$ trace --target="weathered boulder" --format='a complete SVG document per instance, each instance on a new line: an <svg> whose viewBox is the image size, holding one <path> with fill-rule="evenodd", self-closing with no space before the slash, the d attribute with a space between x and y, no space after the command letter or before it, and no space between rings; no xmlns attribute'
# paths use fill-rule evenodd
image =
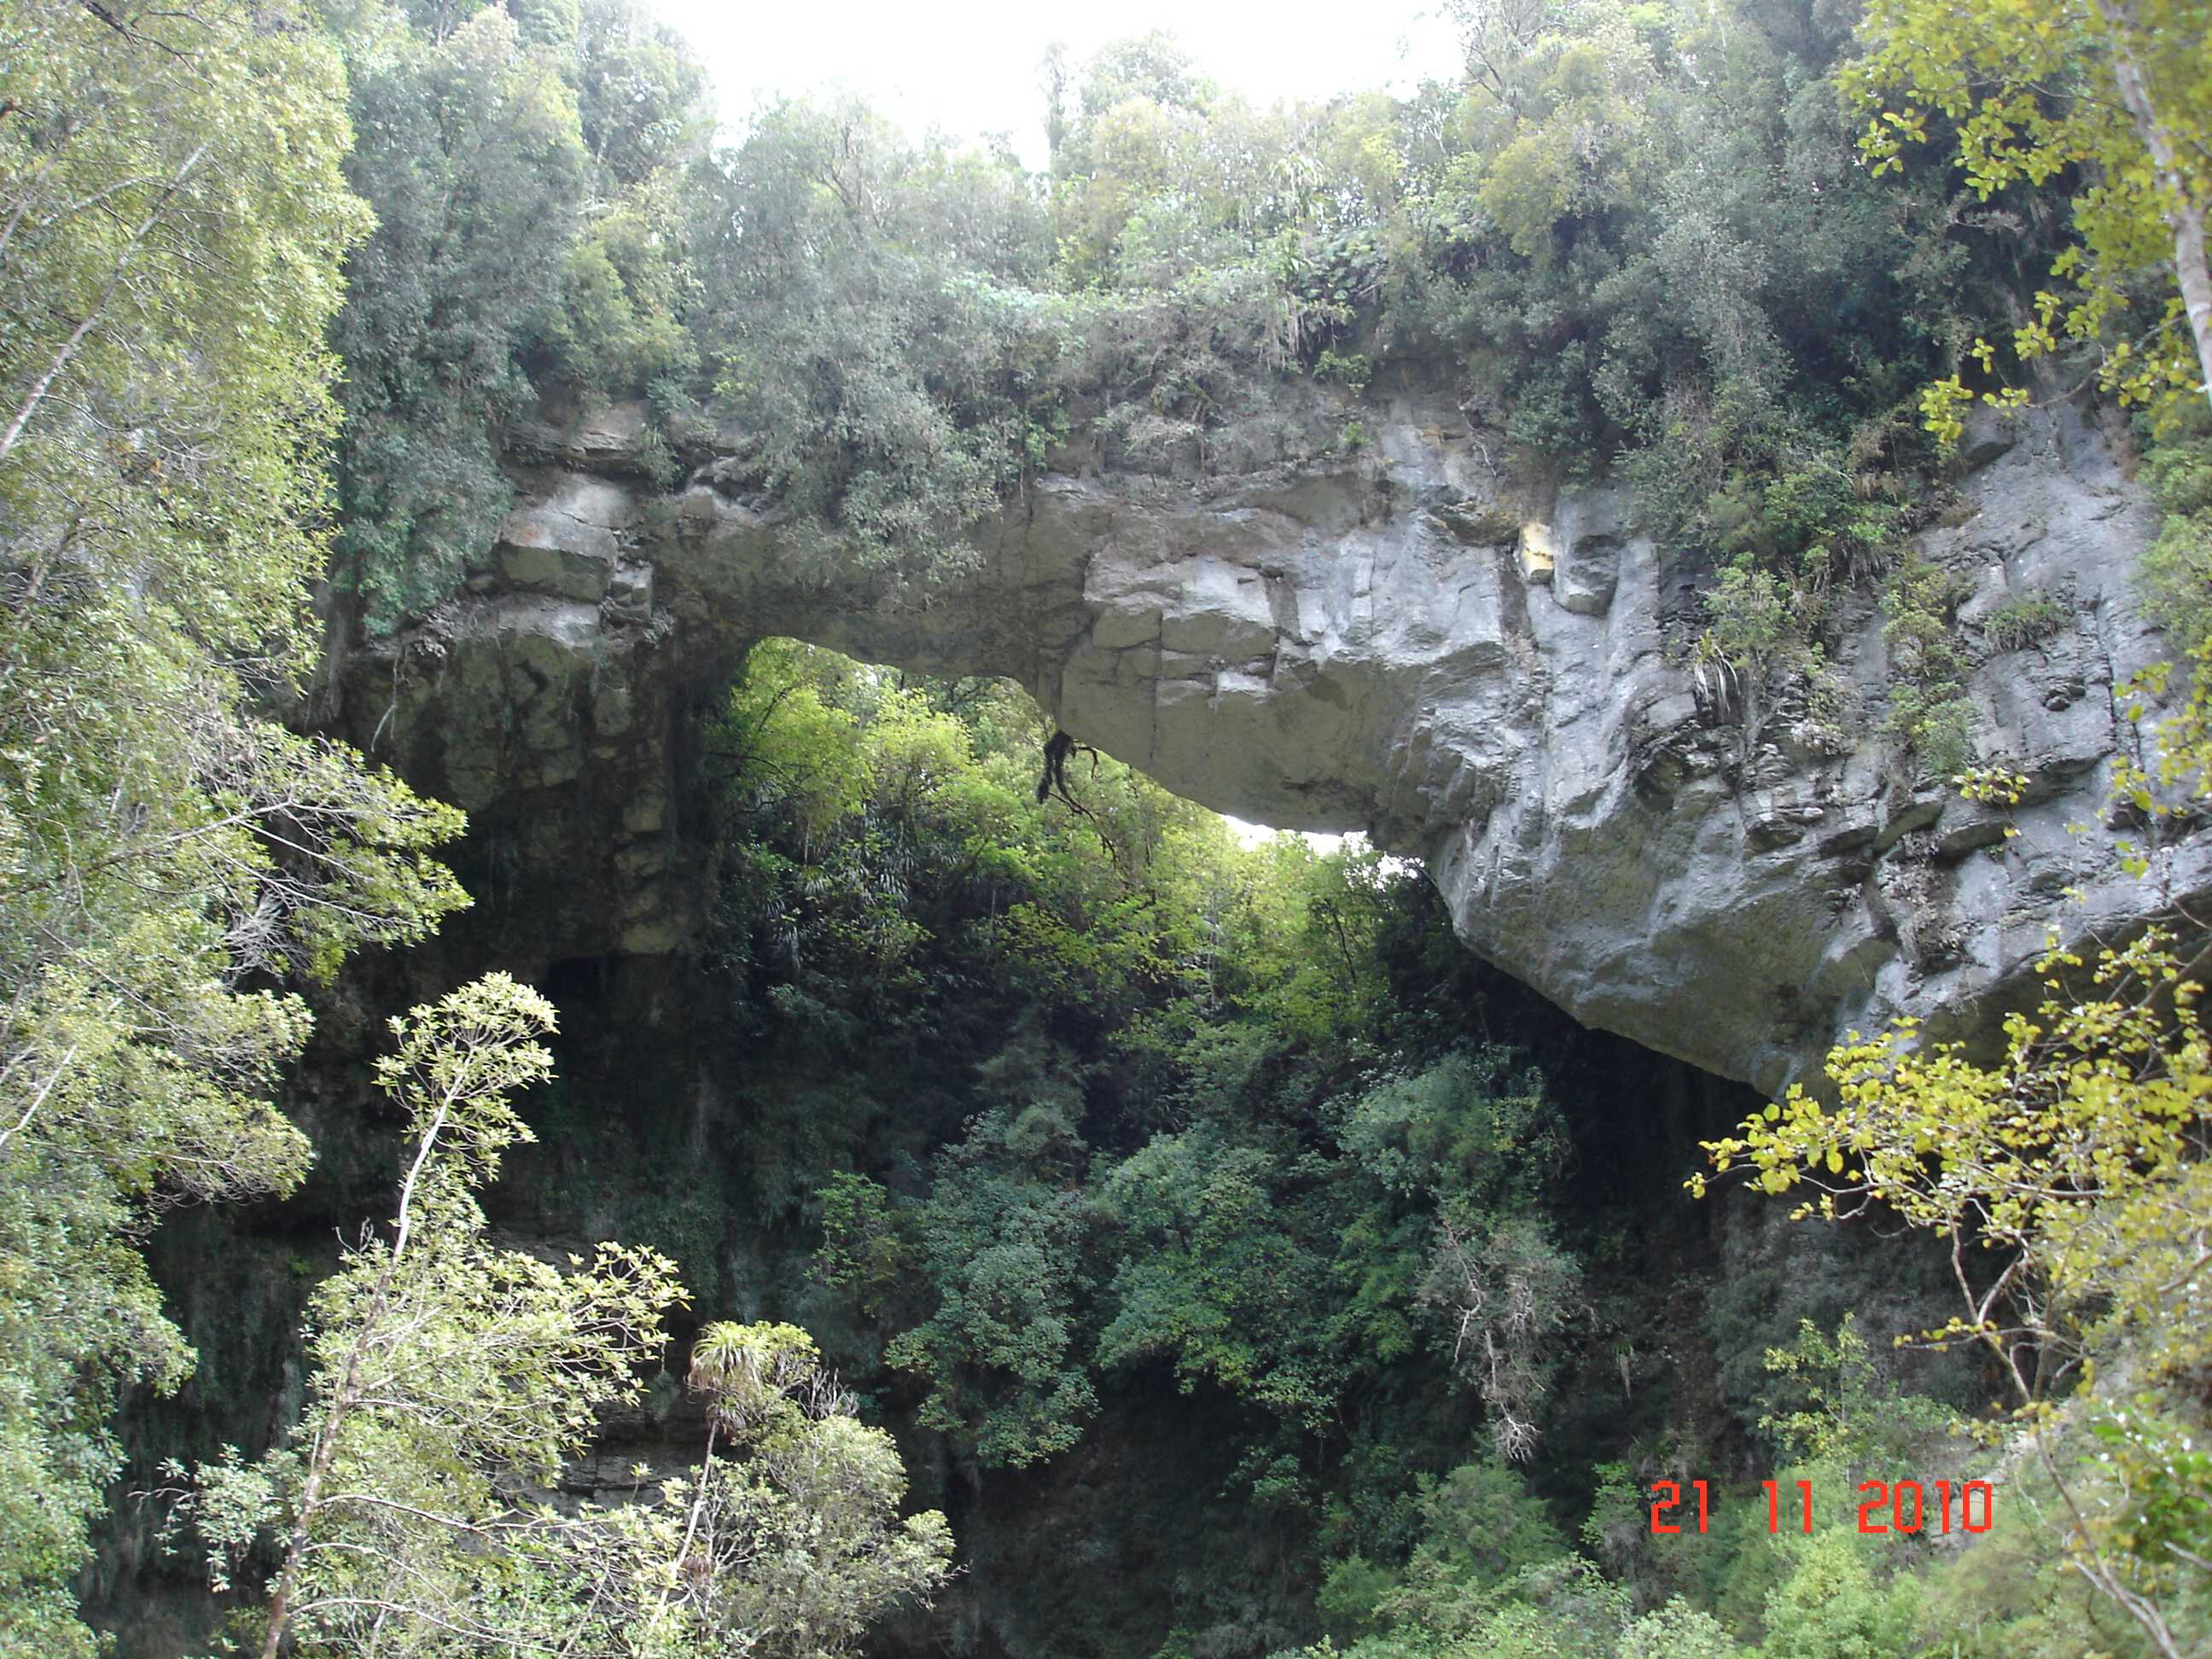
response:
<svg viewBox="0 0 2212 1659"><path fill-rule="evenodd" d="M1025 684L1068 731L1210 806L1285 828L1368 830L1382 846L1425 860L1468 945L1589 1023L1771 1091L1810 1072L1838 1034L1909 1012L1968 1036L2024 994L2047 928L2072 938L2139 925L2160 901L2212 886L2206 845L2184 840L2146 884L2112 860L2103 780L2122 736L2112 687L2165 651L2130 593L2133 559L2154 520L2106 441L2071 409L2038 416L1976 447L1987 459L1918 550L1967 581L1975 753L2028 776L2027 799L2002 817L1912 772L1881 726L1891 689L1880 613L1869 598L1849 597L1824 706L1692 668L1697 568L1662 556L1619 489L1520 499L1451 403L1407 396L1370 412L1364 452L1196 481L1095 472L1041 477L980 534L977 568L921 592L879 573L818 571L793 562L774 514L745 496L703 438L689 478L664 493L621 450L624 418L532 434L492 580L348 673L349 722L413 779L477 814L476 877L510 953L522 959L679 951L693 935L706 860L680 788L694 707L724 683L750 640L790 635L919 671L1004 673ZM2066 624L2041 643L2005 652L1977 625L2010 596L2056 598Z"/></svg>

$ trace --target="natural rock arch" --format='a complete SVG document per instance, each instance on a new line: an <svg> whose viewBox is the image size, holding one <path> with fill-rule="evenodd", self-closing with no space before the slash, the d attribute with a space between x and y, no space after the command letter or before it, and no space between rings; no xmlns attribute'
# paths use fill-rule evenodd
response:
<svg viewBox="0 0 2212 1659"><path fill-rule="evenodd" d="M1965 626L2025 591L2059 597L2069 624L2034 647L1984 655L1971 682L1981 749L2031 779L2023 804L2002 817L1931 783L1914 788L1876 727L1887 678L1880 613L1855 599L1836 664L1863 711L1842 732L1790 706L1752 710L1680 659L1694 618L1693 578L1636 532L1619 491L1570 492L1529 520L1449 401L1402 397L1369 416L1370 447L1318 467L1255 466L1231 477L1044 476L983 531L979 568L921 593L862 571L811 580L783 552L774 515L726 490L710 439L672 493L636 474L636 411L520 434L520 503L465 596L402 638L352 659L339 675L349 732L477 817L469 862L497 950L524 967L568 956L678 954L692 936L706 860L682 798L688 707L723 684L750 640L789 635L916 671L1006 674L1024 684L1068 731L1206 805L1282 828L1368 830L1385 848L1425 860L1468 945L1589 1023L1770 1091L1808 1072L1840 1031L1907 1012L1970 1033L2021 989L2049 927L2074 937L2140 924L2156 890L2118 872L2101 831L2105 768L2124 735L2112 688L2165 649L2131 597L2133 559L2155 519L2100 434L2066 409L1985 442L1945 525L1918 537L1919 550L1971 583ZM2158 874L2183 896L2212 885L2205 848L2185 842Z"/></svg>

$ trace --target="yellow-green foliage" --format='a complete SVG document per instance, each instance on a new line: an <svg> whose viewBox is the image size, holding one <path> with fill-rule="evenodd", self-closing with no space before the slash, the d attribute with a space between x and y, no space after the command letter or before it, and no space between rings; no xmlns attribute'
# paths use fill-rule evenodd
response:
<svg viewBox="0 0 2212 1659"><path fill-rule="evenodd" d="M2060 349L2061 339L2100 347L2101 379L2125 403L2178 403L2201 391L2211 372L2185 324L2178 276L2207 281L2202 217L2212 200L2212 169L2204 144L2212 126L2212 70L2203 50L2209 19L2203 0L2130 0L2130 3L2057 4L2049 0L1873 0L1861 30L1872 50L1844 74L1845 91L1869 118L1860 147L1878 173L1899 170L1909 148L1948 135L1967 184L1984 201L2020 182L2036 187L2067 173L2081 179L2071 201L2079 241L2066 247L2050 268L2055 287L2035 295L2033 315L2014 331L2013 350L2023 364ZM1971 395L1956 374L1928 388L1923 404L1929 428L1949 441L1959 435L1956 407ZM2005 406L2026 402L2025 387L1985 391L1985 401ZM2177 245L2178 212L2196 216L2197 241ZM1994 351L1978 339L1971 349L1986 375L1994 371Z"/></svg>
<svg viewBox="0 0 2212 1659"><path fill-rule="evenodd" d="M1799 1544L1791 1571L1767 1598L1764 1612L1766 1637L1759 1651L1762 1659L1870 1659L1911 1651L1917 1619L1920 1593L1917 1581L1905 1574L1885 1578L1882 1561L1869 1550L1867 1540L1835 1526Z"/></svg>
<svg viewBox="0 0 2212 1659"><path fill-rule="evenodd" d="M1808 1194L1797 1211L1834 1218L1880 1212L1947 1240L1957 1269L1961 1311L1925 1339L1977 1340L1997 1360L2044 1467L2063 1499L2059 1519L2075 1566L2170 1655L2202 1611L2194 1577L2175 1565L2212 1544L2212 1469L2191 1449L2205 1429L2189 1383L2212 1358L2201 1222L2212 1193L2203 1156L2212 1121L2212 1053L2198 1015L2200 995L2166 932L2156 931L2089 959L2054 950L2042 960L2051 992L2039 1009L2008 1017L2002 1058L1978 1065L1954 1045L1921 1045L1910 1021L1873 1040L1853 1036L1828 1058L1832 1105L1798 1088L1707 1149L1716 1175L1741 1164L1765 1192ZM2066 1425L2085 1430L2100 1449L2086 1462L2077 1440L2057 1443Z"/></svg>
<svg viewBox="0 0 2212 1659"><path fill-rule="evenodd" d="M1812 1192L1799 1213L1850 1214L1876 1204L1966 1249L2002 1252L2000 1285L1977 1292L1974 1313L1954 1329L1996 1338L1996 1312L2006 1291L2027 1291L2045 1336L2134 1327L2161 1366L2195 1364L2203 1355L2203 1315L2192 1275L2183 1272L2203 1186L2195 1157L2212 1113L2212 1050L2195 1018L2200 988L2185 976L2167 935L2153 931L2126 947L2098 952L2090 976L2094 994L2075 1000L2056 975L2086 966L2081 957L2055 951L2043 958L2051 993L2036 1012L2007 1018L2005 1057L1993 1066L1974 1064L1954 1044L1915 1048L1912 1021L1875 1039L1852 1038L1832 1052L1826 1067L1837 1103L1828 1106L1798 1085L1734 1136L1707 1144L1716 1173L1742 1162L1767 1193Z"/></svg>

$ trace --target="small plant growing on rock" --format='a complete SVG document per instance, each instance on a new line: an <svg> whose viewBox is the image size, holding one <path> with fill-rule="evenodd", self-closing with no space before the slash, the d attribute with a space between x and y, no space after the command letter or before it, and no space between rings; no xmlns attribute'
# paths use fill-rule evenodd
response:
<svg viewBox="0 0 2212 1659"><path fill-rule="evenodd" d="M2011 597L1996 607L1984 623L1984 632L1999 653L2017 651L2056 635L2065 621L2065 609L2057 599L2043 590L2029 590Z"/></svg>
<svg viewBox="0 0 2212 1659"><path fill-rule="evenodd" d="M1916 557L1900 567L1886 586L1881 603L1887 617L1883 634L1895 680L1882 732L1902 740L1927 770L1942 776L1962 771L1972 759L1972 704L1964 692L1967 665L1954 625L1956 612L1966 594L1965 584L1951 571Z"/></svg>
<svg viewBox="0 0 2212 1659"><path fill-rule="evenodd" d="M1370 360L1364 354L1340 354L1333 349L1323 349L1314 365L1312 372L1315 379L1326 381L1333 380L1341 384L1355 397L1364 391L1372 373Z"/></svg>

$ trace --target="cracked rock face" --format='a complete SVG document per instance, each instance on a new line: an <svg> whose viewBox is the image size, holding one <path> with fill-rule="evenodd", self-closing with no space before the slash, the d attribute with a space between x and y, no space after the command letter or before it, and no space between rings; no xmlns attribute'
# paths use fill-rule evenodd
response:
<svg viewBox="0 0 2212 1659"><path fill-rule="evenodd" d="M1468 945L1590 1024L1769 1091L1812 1075L1838 1036L1911 1012L1940 1035L1980 1036L2033 990L2031 963L2052 926L2069 939L2140 925L2160 902L2212 888L2203 837L2182 841L2145 883L2114 866L2104 778L2124 737L2112 687L2166 651L2131 595L2134 558L2156 520L2107 444L2069 410L1978 441L1955 508L1917 544L1963 581L1976 755L2030 779L2023 803L2001 814L1923 779L1881 732L1890 678L1880 613L1869 598L1848 597L1826 705L1690 666L1698 572L1660 556L1622 490L1598 488L1534 504L1514 497L1453 404L1407 397L1367 418L1368 451L1197 481L1113 474L1044 477L981 533L980 568L917 599L883 575L796 570L770 514L737 493L711 452L670 492L636 475L637 422L621 412L532 439L518 506L463 597L343 677L349 727L416 783L469 808L476 823L465 865L499 950L526 969L568 956L678 953L696 937L707 858L679 787L696 705L717 693L754 639L788 635L915 671L1010 675L1027 686L1067 731L1209 806L1281 828L1367 830L1382 846L1425 860ZM2008 599L2054 598L2066 622L2040 642L2008 652L1982 626Z"/></svg>

